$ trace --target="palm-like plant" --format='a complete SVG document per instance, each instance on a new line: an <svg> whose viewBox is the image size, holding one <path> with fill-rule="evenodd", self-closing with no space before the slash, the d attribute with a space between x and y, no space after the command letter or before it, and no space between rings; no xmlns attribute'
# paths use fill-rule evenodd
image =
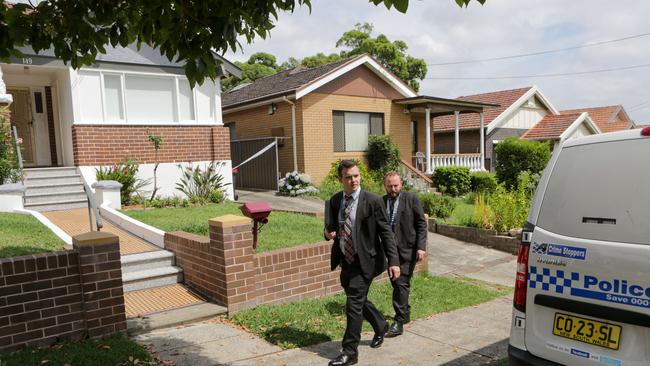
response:
<svg viewBox="0 0 650 366"><path fill-rule="evenodd" d="M198 197L208 199L214 190L222 190L223 188L232 183L224 183L224 177L219 173L217 168L225 164L222 162L219 163L211 162L204 171L200 166L192 167L191 165L183 168L179 164L179 168L183 170L180 182L176 183L176 189L185 194L189 198Z"/></svg>

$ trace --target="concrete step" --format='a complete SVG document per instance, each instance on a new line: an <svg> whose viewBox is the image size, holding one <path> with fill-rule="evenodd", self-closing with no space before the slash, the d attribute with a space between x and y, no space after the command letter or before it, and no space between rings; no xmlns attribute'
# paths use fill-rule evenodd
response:
<svg viewBox="0 0 650 366"><path fill-rule="evenodd" d="M28 168L24 169L25 177L29 179L32 178L44 177L48 177L54 175L64 175L77 174L77 167L71 166L73 167L60 167L38 168Z"/></svg>
<svg viewBox="0 0 650 366"><path fill-rule="evenodd" d="M124 293L125 292L135 291L144 289L164 286L182 282L182 269L174 266L167 267L162 267L132 272L124 273L122 277Z"/></svg>
<svg viewBox="0 0 650 366"><path fill-rule="evenodd" d="M165 250L158 250L149 252L126 255L121 257L122 271L123 274L158 268L171 267L174 265L174 259L175 257L173 253Z"/></svg>
<svg viewBox="0 0 650 366"><path fill-rule="evenodd" d="M55 201L76 201L87 200L86 194L84 190L75 189L70 191L62 192L40 193L35 194L28 191L25 195L25 204L37 204L50 202Z"/></svg>
<svg viewBox="0 0 650 366"><path fill-rule="evenodd" d="M206 302L194 305L178 308L171 309L141 317L127 318L127 330L129 335L141 334L156 329L165 328L182 324L192 323L215 317L215 316L227 313L227 308Z"/></svg>
<svg viewBox="0 0 650 366"><path fill-rule="evenodd" d="M62 184L71 183L75 183L82 184L81 176L78 174L59 174L47 176L32 177L25 179L25 187L37 186Z"/></svg>
<svg viewBox="0 0 650 366"><path fill-rule="evenodd" d="M46 211L51 211L66 210L78 208L87 208L88 206L87 200L84 196L84 200L72 200L56 201L52 201L37 203L33 203L25 204L25 209L37 211L41 212Z"/></svg>
<svg viewBox="0 0 650 366"><path fill-rule="evenodd" d="M79 190L84 191L82 182L77 182L75 183L65 183L47 184L33 185L27 186L26 195L33 195L47 193L67 192L72 191Z"/></svg>

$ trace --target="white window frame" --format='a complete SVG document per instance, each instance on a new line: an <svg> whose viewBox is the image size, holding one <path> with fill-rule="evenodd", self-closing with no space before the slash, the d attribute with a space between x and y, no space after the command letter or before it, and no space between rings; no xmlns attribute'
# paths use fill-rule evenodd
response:
<svg viewBox="0 0 650 366"><path fill-rule="evenodd" d="M112 124L110 123L127 124L144 124L140 122L133 122L129 120L128 113L126 106L126 95L125 80L128 76L156 78L161 79L173 79L173 95L175 106L175 111L173 120L168 122L154 124L196 124L200 123L198 119L197 87L191 88L192 94L192 100L191 105L193 109L194 119L186 120L188 119L181 120L179 89L179 80L187 80L185 77L178 75L151 73L99 70L101 104L103 123ZM121 90L120 94L123 114L123 118L115 120L108 120L106 113L106 101L104 75L119 76L120 78ZM95 71L93 70L83 70L86 71Z"/></svg>

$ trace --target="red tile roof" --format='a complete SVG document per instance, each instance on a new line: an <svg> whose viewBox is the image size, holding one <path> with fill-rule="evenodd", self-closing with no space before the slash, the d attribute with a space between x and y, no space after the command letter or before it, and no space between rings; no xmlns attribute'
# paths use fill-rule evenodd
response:
<svg viewBox="0 0 650 366"><path fill-rule="evenodd" d="M625 117L619 118L620 112L624 112L622 105L617 105L613 106L609 106L576 109L561 111L561 114L567 114L587 112L594 123L598 126L602 133L624 130L629 129L631 122L625 115L625 113L621 114Z"/></svg>
<svg viewBox="0 0 650 366"><path fill-rule="evenodd" d="M526 87L517 89L498 91L455 98L460 100L483 103L496 104L500 105L499 107L486 109L484 113L484 125L486 126L495 119L533 87ZM434 118L433 123L433 127L436 132L455 130L455 115ZM460 115L460 129L478 129L480 126L480 118L478 114L474 113Z"/></svg>
<svg viewBox="0 0 650 366"><path fill-rule="evenodd" d="M521 138L531 140L554 140L559 139L562 133L563 133L577 120L581 113L573 113L569 114L554 115L550 114L545 116L543 119L521 136Z"/></svg>

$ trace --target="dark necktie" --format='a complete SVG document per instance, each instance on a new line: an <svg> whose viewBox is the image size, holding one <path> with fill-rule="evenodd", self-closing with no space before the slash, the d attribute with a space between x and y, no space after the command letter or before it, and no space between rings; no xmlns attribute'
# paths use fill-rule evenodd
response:
<svg viewBox="0 0 650 366"><path fill-rule="evenodd" d="M392 231L395 232L396 212L395 213L396 198L390 198L389 201L389 220L391 228Z"/></svg>
<svg viewBox="0 0 650 366"><path fill-rule="evenodd" d="M344 218L345 222L343 230L344 253L346 262L350 265L354 260L354 248L352 238L352 220L351 216L353 197L350 195L345 195Z"/></svg>

